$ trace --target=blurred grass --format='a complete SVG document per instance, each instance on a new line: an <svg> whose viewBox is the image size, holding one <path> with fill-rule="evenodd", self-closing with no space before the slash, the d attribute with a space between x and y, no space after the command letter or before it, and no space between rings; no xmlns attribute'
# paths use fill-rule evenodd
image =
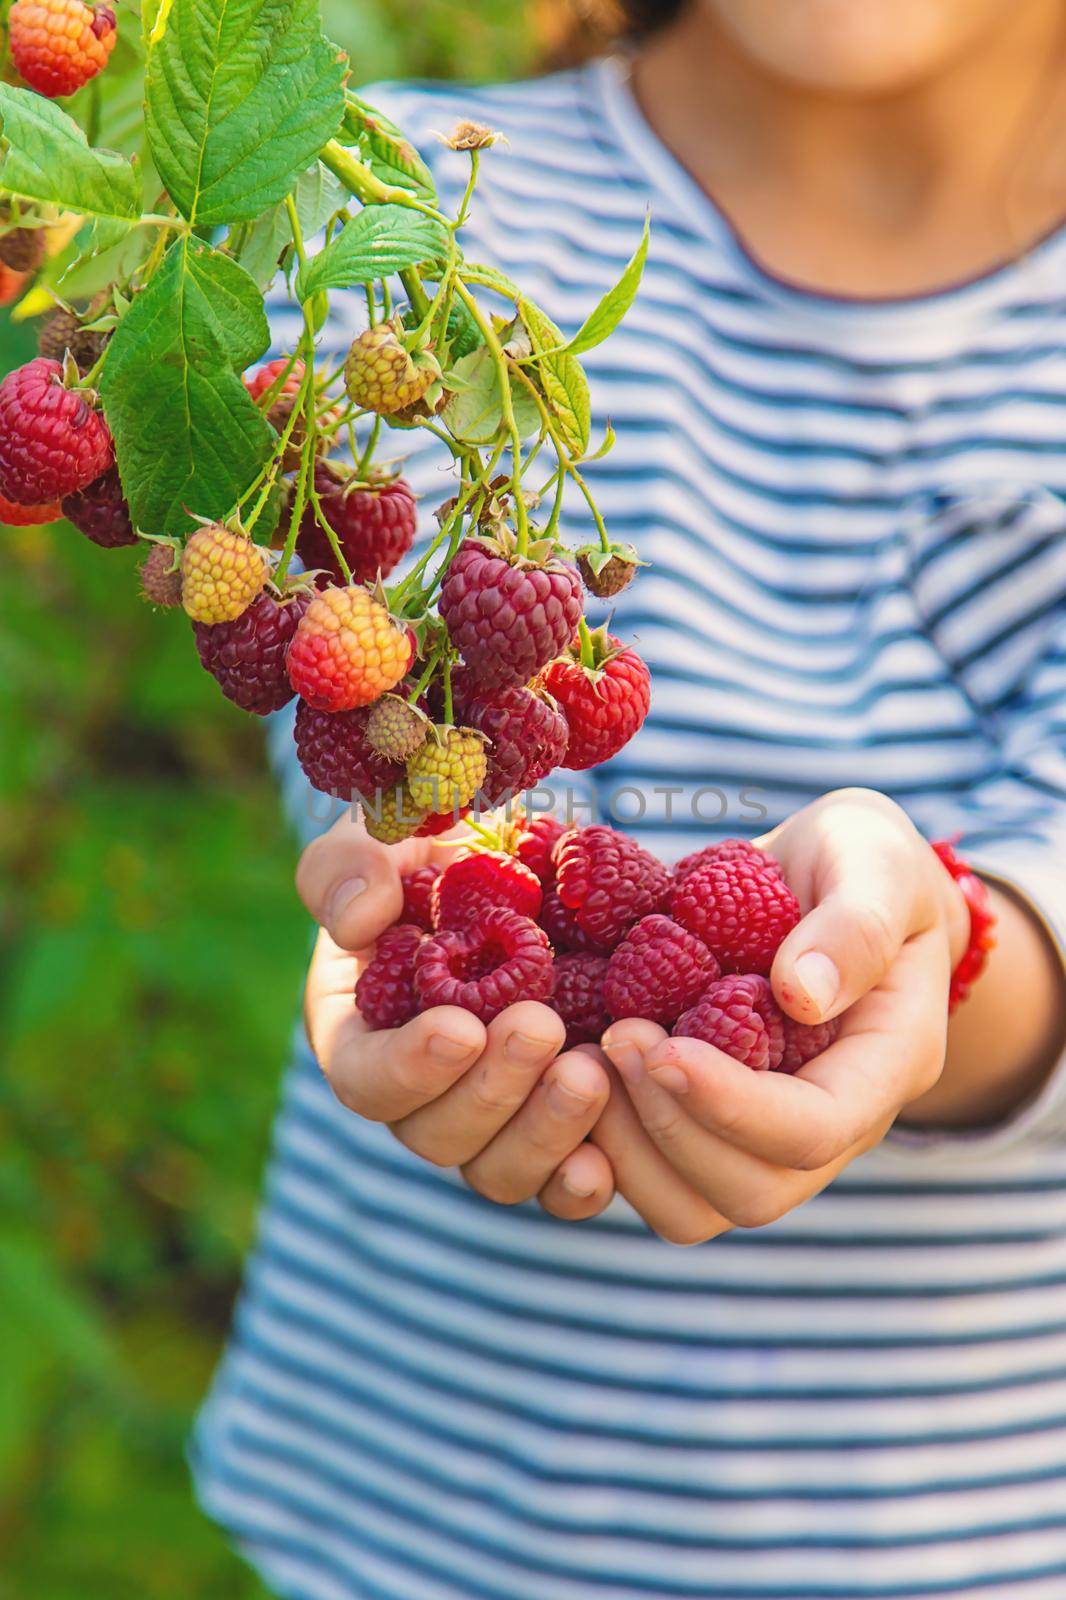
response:
<svg viewBox="0 0 1066 1600"><path fill-rule="evenodd" d="M198 665L184 616L150 611L136 596L136 551L102 552L63 527L0 531L0 1312L4 1324L0 1394L0 1600L263 1600L263 1591L193 1505L182 1454L189 1423L218 1356L254 1221L261 1170L309 939L291 884L295 858L264 765L259 728L227 705ZM406 75L518 76L532 67L538 44L552 46L559 6L530 11L520 0L326 0L326 28L351 51L357 80ZM0 322L0 371L33 354L33 330Z"/></svg>

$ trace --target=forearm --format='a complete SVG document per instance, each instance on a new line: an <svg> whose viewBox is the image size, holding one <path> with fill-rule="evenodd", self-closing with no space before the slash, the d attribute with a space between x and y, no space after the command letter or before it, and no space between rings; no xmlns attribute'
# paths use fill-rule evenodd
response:
<svg viewBox="0 0 1066 1600"><path fill-rule="evenodd" d="M956 1128L993 1125L1032 1097L1040 1088L1066 1044L1066 991L1061 956L1035 912L1020 898L994 885L989 886L997 919L996 942L987 969L949 1023L946 1069L936 1086L908 1106L901 1120L915 1126Z"/></svg>

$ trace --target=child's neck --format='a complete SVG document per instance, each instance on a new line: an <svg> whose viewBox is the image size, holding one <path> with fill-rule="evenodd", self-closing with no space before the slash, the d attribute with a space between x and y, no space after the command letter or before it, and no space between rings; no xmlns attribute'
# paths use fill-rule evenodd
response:
<svg viewBox="0 0 1066 1600"><path fill-rule="evenodd" d="M692 4L677 23L643 48L634 65L634 88L651 125L728 216L754 255L772 272L813 289L860 296L917 294L986 271L1020 255L1066 216L1066 95L1062 7L1054 0L1020 0L1003 8L1003 25L936 77L894 95L832 94L797 88L759 68L720 27L708 5Z"/></svg>

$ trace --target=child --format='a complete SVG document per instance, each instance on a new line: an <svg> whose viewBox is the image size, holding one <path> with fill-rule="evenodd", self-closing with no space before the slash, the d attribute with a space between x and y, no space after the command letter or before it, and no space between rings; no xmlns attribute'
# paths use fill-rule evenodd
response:
<svg viewBox="0 0 1066 1600"><path fill-rule="evenodd" d="M772 979L785 1009L808 1022L852 1008L841 1044L800 1078L750 1072L698 1041L670 1042L650 1023L616 1023L599 1052L562 1052L559 1019L528 1003L483 1026L464 1012L435 1010L394 1034L370 1035L352 1008L355 958L399 911L398 876L426 847L386 850L344 821L305 852L299 887L324 930L308 985L306 1045L288 1083L264 1224L229 1353L199 1428L201 1494L278 1594L298 1600L638 1600L886 1600L890 1596L1060 1600L1066 1589L1066 1092L1062 1074L1066 663L1066 410L1064 0L646 0L625 54L535 83L474 91L408 87L376 97L426 148L462 114L503 129L512 147L490 154L469 250L514 271L568 333L620 270L651 207L654 243L642 293L619 335L589 357L598 424L617 424L616 450L588 468L611 527L652 565L618 605L613 631L639 640L653 673L653 711L639 739L596 780L600 808L669 858L728 833L766 833L807 913L780 953ZM925 841L948 834L987 877L999 949L945 1035L950 977L972 935L966 899ZM431 447L407 464L430 513L451 487ZM443 151L435 166L450 201L466 173ZM290 803L306 818L309 792L290 768Z"/></svg>

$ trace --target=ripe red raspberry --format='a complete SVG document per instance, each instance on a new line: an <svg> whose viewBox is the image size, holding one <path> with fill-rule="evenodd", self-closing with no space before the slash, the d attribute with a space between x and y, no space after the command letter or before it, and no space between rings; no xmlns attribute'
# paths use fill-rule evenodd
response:
<svg viewBox="0 0 1066 1600"><path fill-rule="evenodd" d="M357 980L355 991L356 1003L365 1023L373 1030L397 1028L411 1020L419 1010L414 990L414 969L416 956L424 936L421 928L403 922L386 929L377 940L374 955Z"/></svg>
<svg viewBox="0 0 1066 1600"><path fill-rule="evenodd" d="M88 5L82 0L16 0L9 14L9 36L13 63L23 81L43 96L54 98L72 95L105 67L116 42L116 15L109 4Z"/></svg>
<svg viewBox="0 0 1066 1600"><path fill-rule="evenodd" d="M574 912L577 925L595 941L612 949L638 920L661 907L670 888L668 869L634 839L603 824L569 831L557 843L554 852L557 886L562 904Z"/></svg>
<svg viewBox="0 0 1066 1600"><path fill-rule="evenodd" d="M544 888L541 910L538 920L546 933L554 950L558 952L565 952L608 955L614 947L614 941L603 941L595 939L579 926L574 913L564 906L559 897L557 887L553 884Z"/></svg>
<svg viewBox="0 0 1066 1600"><path fill-rule="evenodd" d="M485 742L478 733L459 727L437 727L407 763L407 778L415 805L425 811L439 813L453 812L470 804L484 784L487 762Z"/></svg>
<svg viewBox="0 0 1066 1600"><path fill-rule="evenodd" d="M567 749L568 725L556 702L548 695L518 685L502 689L457 697L463 723L480 731L488 739L487 768L482 787L485 803L490 807L533 788L558 766Z"/></svg>
<svg viewBox="0 0 1066 1600"><path fill-rule="evenodd" d="M289 650L288 667L293 689L320 710L337 711L368 705L399 683L411 661L411 639L407 629L396 623L385 606L366 589L353 584L345 587L329 587L315 596L301 620Z"/></svg>
<svg viewBox="0 0 1066 1600"><path fill-rule="evenodd" d="M531 868L545 888L555 883L555 871L552 855L555 845L566 829L563 823L552 815L541 815L522 822L515 846L515 854L522 863Z"/></svg>
<svg viewBox="0 0 1066 1600"><path fill-rule="evenodd" d="M782 1063L785 1045L784 1017L773 998L769 983L760 975L727 975L711 984L693 1007L681 1015L672 1032L676 1036L700 1038L755 1070L778 1070Z"/></svg>
<svg viewBox="0 0 1066 1600"><path fill-rule="evenodd" d="M668 1026L682 1014L720 974L717 961L701 940L664 915L654 913L640 919L611 956L604 986L604 999L612 1018L639 1017Z"/></svg>
<svg viewBox="0 0 1066 1600"><path fill-rule="evenodd" d="M0 495L0 523L9 526L21 526L40 525L60 520L62 516L61 508L57 502L37 506L17 504Z"/></svg>
<svg viewBox="0 0 1066 1600"><path fill-rule="evenodd" d="M769 871L780 872L780 868L774 857L748 840L737 838L723 840L704 847L685 856L676 862L673 869L675 880L680 880L686 877L693 871L709 862L727 860L749 860L763 866Z"/></svg>
<svg viewBox="0 0 1066 1600"><path fill-rule="evenodd" d="M784 1014L784 1051L778 1070L789 1073L794 1073L807 1062L827 1050L838 1036L840 1023L838 1017L816 1025L803 1025Z"/></svg>
<svg viewBox="0 0 1066 1600"><path fill-rule="evenodd" d="M433 888L440 876L441 869L433 864L428 864L401 875L404 900L400 921L418 926L425 931L431 931L434 927L432 908Z"/></svg>
<svg viewBox="0 0 1066 1600"><path fill-rule="evenodd" d="M526 683L570 642L581 617L582 587L576 568L554 557L542 565L508 558L489 541L465 539L447 571L440 593L439 612L451 639L469 669L469 681L483 691Z"/></svg>
<svg viewBox="0 0 1066 1600"><path fill-rule="evenodd" d="M71 524L100 548L113 548L135 545L138 540L116 466L111 466L102 476L78 492L65 496L61 502L62 513Z"/></svg>
<svg viewBox="0 0 1066 1600"><path fill-rule="evenodd" d="M182 589L180 554L171 543L153 544L140 569L141 593L149 603L167 608L175 608L181 605Z"/></svg>
<svg viewBox="0 0 1066 1600"><path fill-rule="evenodd" d="M522 1000L547 1001L551 995L553 980L553 958L547 936L533 921L509 909L493 908L463 929L445 929L426 939L417 952L415 962L415 991L422 1009L440 1005L457 1005L488 1022L508 1006Z"/></svg>
<svg viewBox="0 0 1066 1600"><path fill-rule="evenodd" d="M106 472L114 460L111 435L101 414L93 410L84 394L65 388L61 364L38 357L9 373L0 384L0 493L21 504L39 505L55 501L86 487Z"/></svg>
<svg viewBox="0 0 1066 1600"><path fill-rule="evenodd" d="M758 862L741 857L729 860L712 860L695 869L675 885L670 899L669 914L703 941L714 952L724 973L769 973L779 944L800 918L798 902L778 871Z"/></svg>
<svg viewBox="0 0 1066 1600"><path fill-rule="evenodd" d="M324 516L333 530L355 582L370 583L389 576L412 547L417 529L417 512L415 498L408 484L401 477L377 486L359 485L359 479L329 463L320 461L315 468L315 486ZM307 507L301 523L297 548L307 569L323 570L338 582L345 581L325 530L321 527L313 507Z"/></svg>
<svg viewBox="0 0 1066 1600"><path fill-rule="evenodd" d="M344 367L344 383L350 398L359 406L383 415L391 416L407 410L422 400L432 383L440 377L440 366L430 352L420 352L413 355L405 348L393 324L383 323L360 332L352 343Z"/></svg>
<svg viewBox="0 0 1066 1600"><path fill-rule="evenodd" d="M582 1043L598 1042L609 1025L611 1020L604 1001L603 984L608 965L607 957L586 953L562 954L556 958L551 1006L560 1016L566 1028L565 1048L571 1049Z"/></svg>
<svg viewBox="0 0 1066 1600"><path fill-rule="evenodd" d="M310 593L297 591L282 601L265 589L240 616L231 622L212 625L192 624L201 665L216 678L226 698L243 710L265 716L287 704L294 694L286 669L286 656L292 636L310 600Z"/></svg>
<svg viewBox="0 0 1066 1600"><path fill-rule="evenodd" d="M621 750L643 725L650 706L650 676L646 665L632 648L622 648L618 640L598 629L592 636L594 667L582 666L579 646L575 644L545 668L540 677L541 685L557 699L565 714L571 731L563 766L570 770L584 770L603 763Z"/></svg>
<svg viewBox="0 0 1066 1600"><path fill-rule="evenodd" d="M391 790L403 780L404 770L401 764L388 761L373 750L366 739L366 725L369 713L366 708L330 713L315 708L302 699L296 708L295 737L297 758L302 769L315 788L351 804L360 796L371 796Z"/></svg>
<svg viewBox="0 0 1066 1600"><path fill-rule="evenodd" d="M433 891L433 924L435 928L460 928L479 918L484 911L496 907L505 907L535 921L540 910L542 897L541 884L530 870L512 857L496 852L480 851L450 862L438 879Z"/></svg>
<svg viewBox="0 0 1066 1600"><path fill-rule="evenodd" d="M423 711L407 703L400 695L386 694L373 704L367 727L367 738L377 751L392 760L406 761L425 743L431 724Z"/></svg>

